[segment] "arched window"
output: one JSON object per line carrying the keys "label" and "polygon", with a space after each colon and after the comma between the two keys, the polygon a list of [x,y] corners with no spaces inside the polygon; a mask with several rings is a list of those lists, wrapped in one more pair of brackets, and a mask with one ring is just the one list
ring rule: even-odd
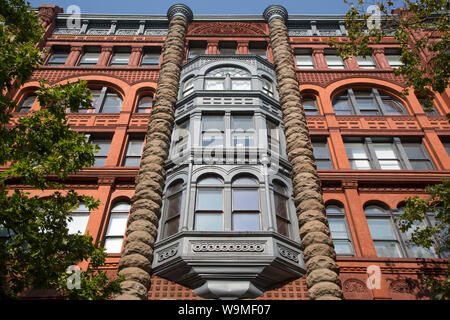
{"label": "arched window", "polygon": [[136,110],[137,113],[150,113],[152,107],[153,101],[153,97],[150,95],[146,95],[141,97],[140,98],[137,105]]}
{"label": "arched window", "polygon": [[224,210],[223,195],[223,184],[222,180],[214,176],[209,176],[204,178],[203,178],[197,182],[197,191],[196,204],[194,228],[195,230],[208,231],[223,231],[223,214]]}
{"label": "arched window", "polygon": [[34,94],[30,95],[27,96],[27,97],[23,99],[18,109],[18,112],[24,113],[28,113],[31,109],[32,106],[35,101],[37,96]]}
{"label": "arched window", "polygon": [[239,68],[233,67],[221,67],[213,70],[209,72],[205,75],[205,90],[251,90],[251,76],[249,72],[245,70]]}
{"label": "arched window", "polygon": [[86,229],[89,218],[90,212],[88,208],[86,206],[84,202],[80,202],[78,208],[72,211],[71,218],[71,219],[68,223],[68,233],[71,234],[84,234]]}
{"label": "arched window", "polygon": [[80,109],[79,112],[82,113],[90,112],[97,113],[120,113],[122,106],[123,101],[120,95],[114,91],[106,87],[100,88],[94,88],[90,89],[92,97],[92,109],[89,110],[85,109]]}
{"label": "arched window", "polygon": [[236,231],[256,231],[260,230],[260,209],[258,191],[258,182],[254,178],[248,177],[242,177],[233,181],[232,188],[232,229]]}
{"label": "arched window", "polygon": [[107,253],[120,253],[122,249],[123,239],[125,234],[126,226],[127,221],[130,208],[130,204],[127,202],[120,202],[115,204],[112,208],[110,212],[109,220],[104,239],[104,247]]}
{"label": "arched window", "polygon": [[[405,232],[400,232],[408,257],[421,258],[436,258],[436,254],[433,248],[426,248],[417,245],[411,242],[411,236],[414,231],[423,229],[428,226],[432,226],[433,224],[434,214],[430,213],[425,216],[424,222],[415,221],[409,229]],[[403,213],[405,209],[404,204],[398,206],[397,212],[399,215]]]}
{"label": "arched window", "polygon": [[335,203],[326,205],[326,212],[333,242],[335,249],[336,255],[353,256],[354,252],[346,219],[344,207],[340,204],[333,204]]}
{"label": "arched window", "polygon": [[401,247],[396,233],[396,228],[389,209],[383,206],[371,204],[365,207],[364,210],[371,235],[378,257],[402,257]]}
{"label": "arched window", "polygon": [[274,86],[272,82],[264,77],[262,79],[262,84],[263,92],[269,96],[272,97],[274,97]]}
{"label": "arched window", "polygon": [[306,115],[318,115],[320,114],[318,108],[316,98],[313,96],[305,96],[307,97],[302,97],[302,104]]}
{"label": "arched window", "polygon": [[374,115],[400,115],[407,114],[402,104],[395,98],[374,88],[370,89],[349,89],[333,98],[333,108],[336,115],[365,115],[369,116]]}
{"label": "arched window", "polygon": [[287,189],[285,185],[277,181],[273,182],[274,198],[274,203],[276,218],[277,228],[277,232],[289,238],[290,232],[290,224],[288,204],[289,199],[289,195]]}
{"label": "arched window", "polygon": [[170,236],[178,232],[182,207],[182,202],[183,180],[177,180],[168,187],[167,192],[167,209],[165,226],[164,233],[166,237]]}
{"label": "arched window", "polygon": [[182,87],[182,97],[184,97],[190,94],[194,91],[194,79],[195,78],[191,77],[185,81]]}

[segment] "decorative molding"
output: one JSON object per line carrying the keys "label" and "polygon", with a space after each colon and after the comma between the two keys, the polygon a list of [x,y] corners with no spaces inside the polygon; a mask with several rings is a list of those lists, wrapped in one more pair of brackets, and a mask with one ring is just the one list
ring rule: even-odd
{"label": "decorative molding", "polygon": [[170,7],[167,12],[167,17],[170,22],[174,17],[178,16],[186,19],[190,22],[193,18],[193,14],[190,8],[187,6],[183,4],[175,4]]}
{"label": "decorative molding", "polygon": [[344,281],[343,286],[343,288],[344,292],[353,293],[367,293],[367,287],[364,283],[363,281],[356,279],[351,278]]}
{"label": "decorative molding", "polygon": [[265,249],[265,242],[261,241],[204,241],[191,241],[193,252],[263,252]]}
{"label": "decorative molding", "polygon": [[278,18],[286,22],[288,18],[288,13],[286,9],[282,6],[278,5],[271,5],[264,10],[263,15],[263,16],[267,22],[269,22],[274,18]]}
{"label": "decorative molding", "polygon": [[278,251],[281,256],[297,263],[299,262],[299,258],[300,252],[295,251],[279,244],[278,245]]}
{"label": "decorative molding", "polygon": [[201,22],[194,22],[189,25],[188,31],[188,35],[225,35],[232,34],[236,36],[249,35],[256,35],[260,36],[268,34],[267,33],[265,24],[261,23],[237,22]]}
{"label": "decorative molding", "polygon": [[170,258],[174,256],[178,253],[178,244],[171,246],[156,253],[156,254],[158,258],[158,262],[161,262]]}
{"label": "decorative molding", "polygon": [[392,281],[389,286],[389,290],[392,292],[404,294],[412,294],[414,290],[414,286],[412,283],[405,280],[392,280]]}

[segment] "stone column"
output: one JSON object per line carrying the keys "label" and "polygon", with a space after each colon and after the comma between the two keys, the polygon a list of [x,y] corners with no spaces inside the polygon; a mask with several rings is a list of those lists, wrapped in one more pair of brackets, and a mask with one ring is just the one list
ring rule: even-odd
{"label": "stone column", "polygon": [[176,4],[169,8],[167,15],[170,22],[167,36],[164,45],[164,53],[159,76],[158,84],[152,109],[150,116],[146,141],[144,148],[136,185],[135,195],[131,198],[131,207],[127,225],[126,238],[118,269],[118,274],[125,276],[125,281],[121,284],[122,294],[114,298],[118,300],[146,300],[149,288],[154,245],[157,234],[157,228],[161,210],[162,196],[166,175],[164,168],[164,163],[168,156],[174,121],[174,108],[177,98],[185,40],[188,23],[193,17],[192,12],[186,5]]}
{"label": "stone column", "polygon": [[297,212],[303,249],[303,255],[306,267],[308,292],[311,299],[343,299],[338,267],[324,206],[320,184],[305,116],[301,101],[299,85],[292,57],[292,49],[289,43],[288,31],[284,21],[288,19],[285,7],[274,5],[267,8],[264,12],[264,17],[269,24],[270,38],[273,54],[282,114],[288,159],[292,165],[292,177],[294,201]]}

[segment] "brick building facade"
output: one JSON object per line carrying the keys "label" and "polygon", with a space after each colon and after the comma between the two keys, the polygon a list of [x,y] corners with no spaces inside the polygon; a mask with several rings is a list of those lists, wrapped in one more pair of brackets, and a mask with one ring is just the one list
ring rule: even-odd
{"label": "brick building facade", "polygon": [[[400,94],[404,88],[402,78],[394,75],[393,70],[399,62],[396,42],[389,38],[375,46],[373,57],[342,60],[326,45],[330,35],[344,40],[346,33],[342,16],[300,15],[291,13],[286,23],[315,157],[340,272],[343,292],[346,299],[423,299],[428,296],[422,285],[422,272],[443,276],[447,259],[433,252],[409,244],[407,235],[401,233],[393,220],[407,198],[416,195],[426,198],[425,186],[438,183],[450,174],[450,126],[445,116],[450,112],[450,90],[435,95],[433,112],[425,112],[418,97],[411,93],[405,97]],[[70,177],[68,185],[80,194],[90,195],[101,201],[100,207],[89,214],[81,207],[74,214],[74,229],[91,234],[96,241],[101,241],[109,252],[106,268],[113,276],[117,271],[125,233],[124,227],[135,185],[153,97],[156,91],[164,42],[167,35],[168,21],[167,16],[133,15],[82,15],[80,25],[70,29],[68,21],[72,18],[57,6],[42,6],[36,9],[47,31],[42,46],[50,51],[45,63],[17,93],[15,98],[21,107],[15,118],[40,107],[33,95],[40,79],[48,79],[50,85],[86,79],[96,101],[91,111],[68,114],[68,122],[74,130],[87,134],[92,142],[101,145],[101,150],[96,156],[96,165]],[[274,203],[290,192],[289,165],[283,158],[283,136],[266,138],[270,120],[277,127],[283,126],[276,109],[278,96],[273,73],[273,58],[268,25],[262,15],[234,16],[195,16],[187,30],[184,61],[175,119],[178,128],[183,128],[186,118],[190,121],[187,129],[197,147],[218,145],[271,148],[274,140],[278,142],[281,172],[279,180],[285,191],[280,191],[273,180],[258,179],[259,158],[243,170],[255,177],[258,186],[259,206],[238,212],[236,201],[229,208],[225,205],[223,214],[233,220],[231,231],[253,229],[252,213],[262,217],[268,212],[268,222],[257,222],[258,230],[275,230],[277,245],[288,247],[280,259],[292,263],[299,237],[294,216],[282,217]],[[167,186],[174,187],[166,190],[155,249],[155,260],[162,261],[178,254],[165,250],[165,237],[173,239],[181,228],[199,230],[201,209],[191,203],[199,200],[200,180],[203,162],[197,163],[194,155],[191,163],[193,168],[177,188],[177,170],[185,170],[169,162]],[[159,276],[171,279],[170,272],[162,271],[152,276],[148,299],[201,299],[191,289]],[[283,283],[271,283],[257,299],[309,299],[305,279],[287,277]],[[240,176],[226,176],[211,166],[206,169],[224,179],[225,195],[235,191],[234,184]],[[381,268],[380,288],[369,289],[366,284],[372,265]],[[226,119],[223,132],[212,134],[205,125],[206,117]],[[182,146],[184,136],[174,133],[171,150]],[[190,197],[191,207],[171,208],[171,198],[184,205]],[[247,129],[243,132],[233,131],[234,122],[240,120]],[[204,222],[210,226],[214,218],[211,213]],[[243,218],[244,229],[232,229],[240,222]],[[252,185],[246,185],[247,197],[251,197]],[[296,214],[290,203],[286,211]],[[280,227],[284,220],[288,225],[286,231]],[[238,165],[228,171],[240,171]],[[45,193],[29,190],[32,195]],[[171,221],[177,220],[174,232]],[[190,72],[195,75],[190,83]],[[245,124],[250,117],[252,125]]]}

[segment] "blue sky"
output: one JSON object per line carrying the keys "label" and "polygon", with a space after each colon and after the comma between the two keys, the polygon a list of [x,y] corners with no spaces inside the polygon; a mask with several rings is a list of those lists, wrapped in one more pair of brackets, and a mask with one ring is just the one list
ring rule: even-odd
{"label": "blue sky", "polygon": [[48,0],[28,0],[32,7],[37,7],[42,4],[54,4],[64,8],[65,13],[69,5],[78,5],[83,13],[124,14],[166,14],[167,10],[172,4],[179,3],[183,3],[189,6],[193,10],[194,14],[261,14],[267,6],[274,4],[282,5],[292,14],[344,14],[348,9],[348,5],[344,4],[343,0],[260,0],[258,1],[250,0],[177,0],[159,1],[149,0]]}

